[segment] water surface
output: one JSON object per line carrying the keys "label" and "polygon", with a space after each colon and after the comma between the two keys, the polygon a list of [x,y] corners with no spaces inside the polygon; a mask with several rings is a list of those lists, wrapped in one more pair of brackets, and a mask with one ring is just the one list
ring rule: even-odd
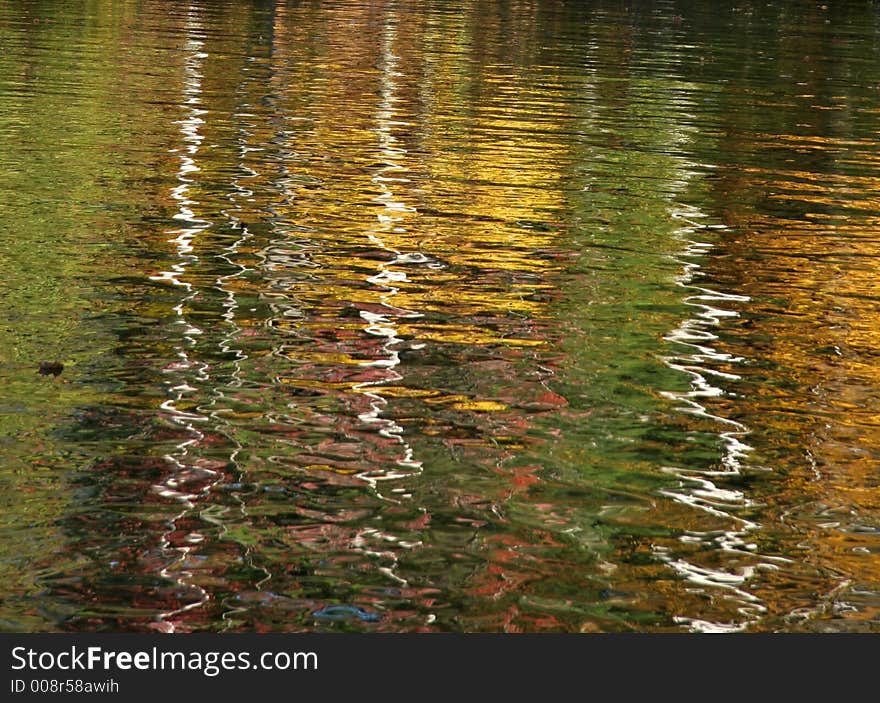
{"label": "water surface", "polygon": [[[410,2],[0,1],[0,630],[13,631],[875,631],[880,628],[880,336],[880,303],[874,275],[880,253],[878,16],[874,3],[737,3],[721,9],[690,2]],[[42,360],[65,363],[60,375],[38,373]]]}

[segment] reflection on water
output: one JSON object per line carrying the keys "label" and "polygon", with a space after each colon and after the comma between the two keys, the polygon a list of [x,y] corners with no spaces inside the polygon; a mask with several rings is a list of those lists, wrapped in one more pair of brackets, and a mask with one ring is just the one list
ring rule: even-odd
{"label": "reflection on water", "polygon": [[[865,73],[877,60],[870,8],[745,3],[721,12],[682,0],[624,10],[617,3],[329,2],[113,2],[100,7],[32,1],[0,4],[0,72],[2,323],[0,629],[34,631],[609,631],[876,630],[880,605],[877,407],[878,300],[872,285],[880,202],[875,177],[878,92]],[[36,372],[41,361],[65,362],[58,377]]]}

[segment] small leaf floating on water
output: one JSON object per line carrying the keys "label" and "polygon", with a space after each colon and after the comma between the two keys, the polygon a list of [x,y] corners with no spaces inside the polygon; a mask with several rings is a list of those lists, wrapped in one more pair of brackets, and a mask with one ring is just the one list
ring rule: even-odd
{"label": "small leaf floating on water", "polygon": [[40,362],[38,372],[42,375],[50,375],[57,376],[61,374],[64,368],[64,364],[60,362],[54,362],[44,361]]}

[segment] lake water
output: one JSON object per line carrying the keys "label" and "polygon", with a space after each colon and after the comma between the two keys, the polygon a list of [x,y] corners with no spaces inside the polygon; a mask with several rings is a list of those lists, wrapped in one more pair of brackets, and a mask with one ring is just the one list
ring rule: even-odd
{"label": "lake water", "polygon": [[879,631],[880,621],[880,9],[874,2],[577,2],[527,0],[331,1],[0,0],[0,631],[556,631]]}

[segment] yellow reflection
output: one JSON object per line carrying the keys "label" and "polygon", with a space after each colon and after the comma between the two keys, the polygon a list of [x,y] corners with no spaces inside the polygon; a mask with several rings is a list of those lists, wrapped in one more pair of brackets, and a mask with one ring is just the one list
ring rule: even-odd
{"label": "yellow reflection", "polygon": [[[825,593],[845,584],[834,598],[846,601],[849,583],[855,588],[874,588],[880,580],[880,534],[877,468],[880,455],[880,297],[876,293],[876,262],[880,257],[880,240],[876,235],[880,209],[880,179],[840,167],[845,163],[868,164],[876,162],[875,145],[863,140],[812,136],[762,135],[786,148],[811,151],[823,156],[824,169],[814,171],[747,168],[725,182],[727,201],[740,201],[728,210],[729,221],[740,233],[725,245],[725,266],[738,283],[739,291],[754,301],[746,309],[752,324],[737,331],[746,346],[735,350],[748,359],[760,359],[769,371],[745,371],[762,379],[749,398],[738,399],[761,422],[754,429],[774,447],[774,456],[788,457],[792,464],[777,468],[784,474],[783,490],[772,497],[781,522],[795,529],[798,548],[826,582]],[[768,572],[763,578],[771,613],[786,613],[785,590],[774,591],[776,575]],[[771,215],[749,203],[755,192],[764,192],[788,211]],[[871,614],[853,609],[851,617],[862,619]]]}
{"label": "yellow reflection", "polygon": [[461,401],[453,404],[453,408],[461,410],[467,410],[477,412],[494,412],[506,410],[509,408],[505,404],[491,401]]}

